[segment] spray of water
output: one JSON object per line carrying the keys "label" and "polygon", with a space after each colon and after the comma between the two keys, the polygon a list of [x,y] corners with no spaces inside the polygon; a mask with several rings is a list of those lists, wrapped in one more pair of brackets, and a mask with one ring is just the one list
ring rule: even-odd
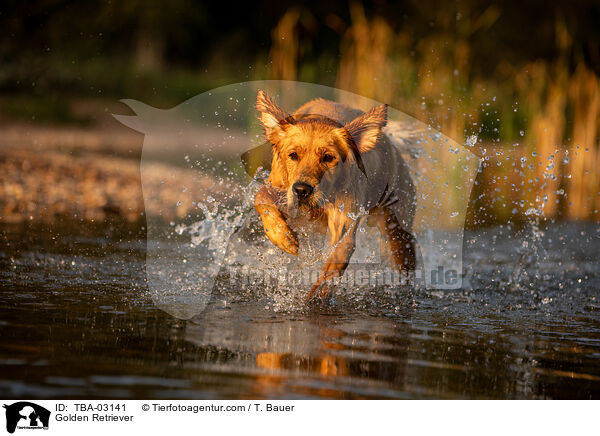
{"label": "spray of water", "polygon": [[[123,123],[145,134],[141,171],[144,201],[161,205],[160,191],[145,181],[152,160],[161,159],[199,175],[190,188],[190,177],[182,178],[176,171],[163,181],[182,193],[176,204],[177,217],[167,219],[148,215],[148,251],[147,260],[148,286],[157,305],[175,316],[188,317],[201,312],[211,301],[257,300],[276,310],[304,306],[306,294],[322,270],[324,261],[335,247],[329,246],[328,234],[319,234],[309,225],[293,225],[300,245],[298,257],[284,253],[267,239],[253,204],[254,195],[265,182],[268,172],[257,168],[270,163],[271,157],[259,157],[259,162],[244,161],[243,156],[264,142],[254,105],[258,89],[266,90],[280,101],[281,105],[292,110],[315,98],[323,98],[344,103],[364,111],[381,104],[337,89],[297,82],[268,81],[241,83],[220,88],[195,97],[170,110],[158,110],[134,101],[126,101],[138,115],[116,117]],[[416,190],[416,204],[406,205],[416,210],[412,230],[420,250],[418,266],[424,286],[430,288],[460,288],[462,281],[462,230],[472,185],[481,160],[464,147],[432,128],[390,107],[384,134],[397,147]],[[357,223],[357,243],[347,271],[339,280],[336,304],[345,298],[357,307],[402,289],[396,277],[390,280],[389,263],[382,257],[381,238],[377,229],[366,224],[367,209],[342,212]],[[371,270],[379,270],[379,277]]]}

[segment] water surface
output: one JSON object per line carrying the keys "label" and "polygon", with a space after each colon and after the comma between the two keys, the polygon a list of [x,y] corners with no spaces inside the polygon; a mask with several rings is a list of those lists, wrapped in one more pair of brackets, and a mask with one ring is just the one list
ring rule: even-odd
{"label": "water surface", "polygon": [[600,398],[600,228],[596,225],[571,224],[551,225],[546,229],[499,227],[467,232],[465,246],[465,266],[470,280],[461,291],[419,291],[406,295],[357,301],[340,294],[332,305],[287,311],[261,300],[224,300],[217,295],[202,314],[189,321],[176,319],[154,307],[145,284],[145,244],[143,228],[104,225],[84,226],[70,224],[47,226],[27,225],[3,226],[0,233],[0,397],[11,398],[364,398]]}

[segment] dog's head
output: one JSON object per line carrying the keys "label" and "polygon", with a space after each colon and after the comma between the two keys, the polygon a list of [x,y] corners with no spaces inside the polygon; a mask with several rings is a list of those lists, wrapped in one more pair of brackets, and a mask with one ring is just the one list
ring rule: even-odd
{"label": "dog's head", "polygon": [[350,182],[347,169],[351,167],[358,168],[364,172],[361,156],[373,149],[377,146],[383,128],[387,121],[387,105],[382,105],[374,108],[345,125],[340,124],[332,119],[318,115],[292,116],[282,109],[263,91],[258,91],[256,108],[260,113],[260,120],[265,130],[266,137],[273,146],[273,159],[271,171],[271,181],[275,187],[286,190],[288,207],[294,209],[298,207],[312,209],[323,207],[328,198],[329,192],[347,189]]}

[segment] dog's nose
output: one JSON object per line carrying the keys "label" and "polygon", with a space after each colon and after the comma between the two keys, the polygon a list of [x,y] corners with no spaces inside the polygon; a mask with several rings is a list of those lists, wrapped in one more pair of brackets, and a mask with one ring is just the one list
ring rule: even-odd
{"label": "dog's nose", "polygon": [[312,186],[306,183],[302,182],[297,182],[293,184],[292,188],[295,194],[297,195],[298,199],[304,199],[308,197],[312,194],[313,190]]}

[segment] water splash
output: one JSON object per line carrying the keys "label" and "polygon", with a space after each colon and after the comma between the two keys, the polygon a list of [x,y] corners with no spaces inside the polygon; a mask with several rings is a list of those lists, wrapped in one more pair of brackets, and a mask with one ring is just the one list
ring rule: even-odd
{"label": "water splash", "polygon": [[[241,207],[227,208],[223,207],[210,196],[207,204],[199,201],[198,208],[204,213],[204,219],[189,225],[180,224],[176,226],[175,231],[178,235],[188,234],[190,237],[190,243],[192,247],[198,246],[205,242],[208,244],[208,249],[216,254],[218,259],[222,259],[225,254],[225,250],[231,233],[240,226],[244,217],[245,208]],[[212,208],[208,205],[212,203]]]}
{"label": "water splash", "polygon": [[[301,246],[297,258],[281,251],[268,240],[252,204],[255,192],[264,183],[265,175],[250,179],[261,165],[267,169],[272,159],[272,147],[265,147],[254,105],[258,88],[281,97],[282,104],[292,110],[315,98],[323,98],[347,104],[364,111],[381,104],[340,90],[307,83],[279,81],[258,81],[229,85],[194,97],[171,109],[161,110],[130,100],[124,102],[134,109],[136,116],[116,116],[120,121],[145,135],[141,169],[144,203],[154,205],[160,216],[147,213],[148,245],[147,264],[148,286],[156,304],[175,316],[183,317],[202,312],[215,291],[224,293],[229,291],[220,278],[233,277],[229,299],[257,297],[273,302],[279,298],[282,303],[288,298],[303,300],[314,279],[305,284],[283,283],[277,275],[282,272],[320,273],[324,260],[334,247],[328,247],[327,235],[318,234],[308,226],[294,226]],[[462,269],[462,230],[472,185],[481,160],[467,148],[404,113],[388,107],[388,122],[383,132],[398,149],[417,191],[415,203],[406,206],[415,209],[413,232],[421,249],[420,261],[428,274],[442,266],[460,273]],[[342,211],[358,223],[356,248],[350,264],[377,264],[384,268],[380,254],[380,236],[377,230],[363,225],[366,210]],[[168,173],[157,185],[150,176],[157,160],[169,164]],[[254,274],[269,279],[269,284],[244,283],[240,269],[246,267],[245,276]],[[342,284],[341,289],[368,293],[377,286]],[[461,279],[452,283],[427,283],[434,287],[457,288]],[[168,198],[162,195],[162,188],[166,183],[174,194]],[[468,146],[473,147],[478,140],[471,136]],[[433,229],[443,229],[442,235],[429,231]]]}
{"label": "water splash", "polygon": [[[519,290],[527,289],[532,290],[538,288],[543,277],[542,264],[548,261],[548,254],[543,245],[545,233],[540,226],[544,216],[544,209],[548,201],[548,197],[545,195],[535,197],[535,207],[531,207],[525,211],[525,216],[529,218],[526,229],[521,236],[521,244],[517,250],[519,256],[519,260],[512,274],[509,276],[508,283],[510,289]],[[547,181],[549,173],[545,172],[544,176]]]}

